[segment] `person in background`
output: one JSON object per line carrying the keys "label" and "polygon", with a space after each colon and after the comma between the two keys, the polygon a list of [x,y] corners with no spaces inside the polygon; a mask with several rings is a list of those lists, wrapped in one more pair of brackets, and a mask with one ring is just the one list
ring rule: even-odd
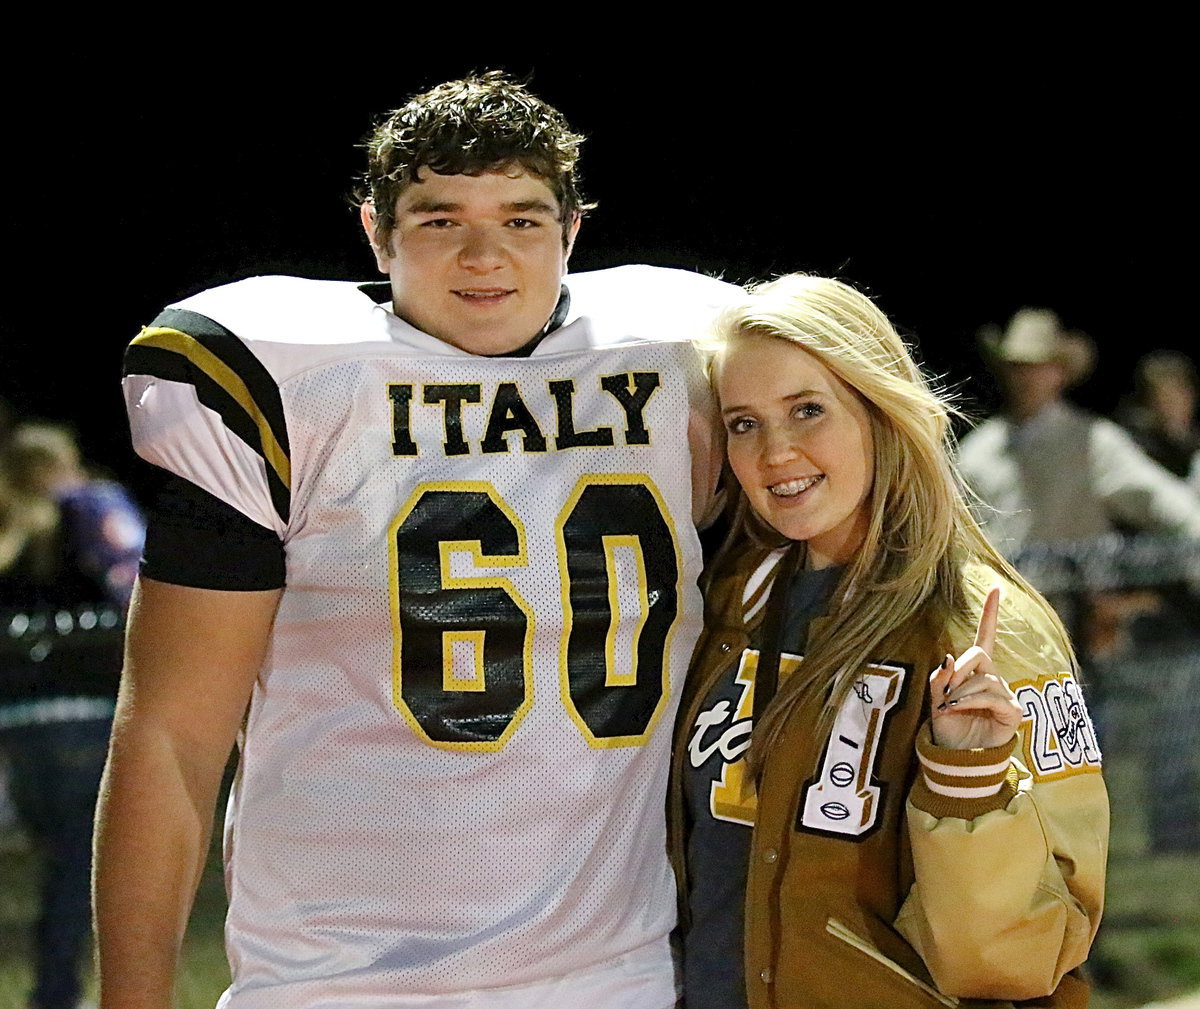
{"label": "person in background", "polygon": [[1142,357],[1135,368],[1135,398],[1121,411],[1120,419],[1146,454],[1175,475],[1185,480],[1200,493],[1200,428],[1196,421],[1198,383],[1195,363],[1184,353],[1172,350],[1159,350]]}
{"label": "person in background", "polygon": [[93,814],[111,729],[122,650],[122,614],[130,595],[143,542],[143,523],[138,509],[120,485],[88,475],[71,432],[55,424],[29,423],[18,425],[0,451],[0,749],[8,763],[11,798],[44,866],[35,942],[34,985],[29,1005],[38,1009],[74,1009],[81,993],[81,957],[91,924],[89,892]]}
{"label": "person in background", "polygon": [[998,378],[1004,398],[1003,411],[974,428],[960,441],[959,468],[986,507],[979,516],[991,540],[1009,557],[1028,544],[1090,539],[1121,528],[1200,538],[1200,502],[1180,480],[1155,463],[1119,425],[1074,406],[1065,397],[1066,391],[1086,377],[1095,363],[1094,345],[1084,334],[1065,330],[1055,312],[1041,308],[1025,308],[1016,313],[1003,332],[985,331],[981,339],[985,355]]}
{"label": "person in background", "polygon": [[[1200,548],[1200,495],[1152,457],[1118,424],[1072,405],[1064,394],[1091,371],[1096,357],[1091,339],[1066,329],[1049,309],[1027,308],[1016,313],[1003,332],[985,329],[980,343],[1004,393],[1004,410],[963,437],[958,458],[963,474],[981,500],[980,519],[996,546],[1047,593],[1078,645],[1103,743],[1131,752],[1145,749],[1148,834],[1153,849],[1178,850],[1196,847],[1195,787],[1196,773],[1195,697],[1194,598],[1195,559]],[[1187,398],[1178,369],[1169,383],[1161,377],[1168,369],[1153,365],[1138,387],[1148,390],[1157,383],[1173,427],[1182,419]],[[1134,696],[1152,707],[1153,732],[1122,736],[1121,720]]]}
{"label": "person in background", "polygon": [[1078,682],[1071,646],[1056,614],[987,541],[967,506],[951,457],[947,405],[926,381],[887,318],[863,294],[836,280],[794,274],[760,287],[720,317],[712,370],[737,485],[731,536],[707,573],[706,618],[677,722],[669,816],[671,849],[682,899],[684,994],[689,1009],[796,1006],[812,1009],[913,1009],[984,998],[995,1008],[1035,1000],[1040,1007],[1082,1007],[1089,996],[1079,971],[1100,920],[1108,823],[1101,759]]}
{"label": "person in background", "polygon": [[[1144,694],[1154,701],[1149,716],[1153,731],[1134,734],[1133,747],[1144,745],[1145,789],[1147,796],[1147,835],[1151,850],[1160,854],[1200,851],[1200,700],[1200,633],[1196,616],[1200,606],[1200,582],[1183,578],[1163,582],[1138,596],[1139,604],[1127,630],[1127,649],[1116,667],[1132,681],[1148,685]],[[1146,454],[1200,493],[1200,427],[1196,426],[1197,374],[1193,359],[1176,350],[1158,350],[1141,357],[1134,372],[1135,394],[1118,412],[1119,419]]]}

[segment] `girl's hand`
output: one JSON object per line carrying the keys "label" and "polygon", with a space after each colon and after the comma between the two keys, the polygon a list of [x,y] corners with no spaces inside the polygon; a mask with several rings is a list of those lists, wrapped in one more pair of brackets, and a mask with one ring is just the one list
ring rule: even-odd
{"label": "girl's hand", "polygon": [[953,749],[990,748],[1006,743],[1013,737],[1023,718],[1023,710],[1006,682],[994,673],[991,655],[995,642],[1001,588],[995,587],[989,593],[984,604],[974,645],[956,659],[948,654],[943,664],[930,674],[930,685],[933,741],[937,745]]}

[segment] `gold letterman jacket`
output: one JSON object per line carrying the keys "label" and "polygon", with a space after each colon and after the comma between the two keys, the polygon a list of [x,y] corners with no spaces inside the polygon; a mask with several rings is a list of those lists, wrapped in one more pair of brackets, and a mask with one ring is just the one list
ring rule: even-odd
{"label": "gold letterman jacket", "polygon": [[[1109,808],[1093,730],[1074,675],[1044,622],[1024,594],[1006,584],[999,617],[1000,633],[1043,673],[1033,678],[1002,669],[1028,716],[1014,742],[989,750],[956,751],[935,747],[928,733],[927,677],[949,651],[957,655],[969,646],[919,618],[882,647],[880,663],[866,668],[829,734],[813,738],[821,699],[801,703],[791,715],[764,768],[753,823],[745,908],[745,971],[749,1009],[924,1009],[941,1006],[999,1009],[1016,1005],[1075,1009],[1088,1003],[1088,984],[1073,970],[1085,960],[1101,916]],[[669,807],[670,848],[682,904],[686,904],[685,811],[682,783],[689,731],[715,682],[737,661],[744,675],[757,656],[749,644],[763,613],[746,623],[742,617],[747,578],[771,557],[751,549],[718,573],[706,598],[706,624],[695,653],[677,724]],[[1001,580],[987,568],[975,567],[969,573],[986,587]]]}

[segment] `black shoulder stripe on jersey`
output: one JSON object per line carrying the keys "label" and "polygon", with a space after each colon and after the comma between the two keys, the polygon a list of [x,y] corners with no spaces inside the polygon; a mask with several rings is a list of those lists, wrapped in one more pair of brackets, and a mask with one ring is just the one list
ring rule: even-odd
{"label": "black shoulder stripe on jersey", "polygon": [[156,471],[157,490],[149,501],[146,544],[140,570],[147,577],[178,585],[230,591],[253,591],[280,588],[286,584],[286,559],[283,545],[278,535],[192,483],[167,471]]}
{"label": "black shoulder stripe on jersey", "polygon": [[247,347],[230,332],[204,316],[177,309],[168,309],[136,337],[126,352],[124,373],[149,375],[194,386],[199,401],[219,414],[228,429],[264,459],[273,505],[285,523],[290,514],[290,448],[280,395],[273,377]]}

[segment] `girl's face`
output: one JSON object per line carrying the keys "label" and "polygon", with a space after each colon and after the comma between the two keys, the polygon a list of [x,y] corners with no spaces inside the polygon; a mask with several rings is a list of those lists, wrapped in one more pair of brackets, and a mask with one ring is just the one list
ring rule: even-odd
{"label": "girl's face", "polygon": [[745,336],[735,338],[725,351],[716,388],[727,433],[730,464],[755,512],[784,537],[808,543],[808,566],[815,568],[847,563],[863,543],[869,524],[869,498],[874,476],[874,446],[867,409],[858,396],[808,352],[782,338]]}

